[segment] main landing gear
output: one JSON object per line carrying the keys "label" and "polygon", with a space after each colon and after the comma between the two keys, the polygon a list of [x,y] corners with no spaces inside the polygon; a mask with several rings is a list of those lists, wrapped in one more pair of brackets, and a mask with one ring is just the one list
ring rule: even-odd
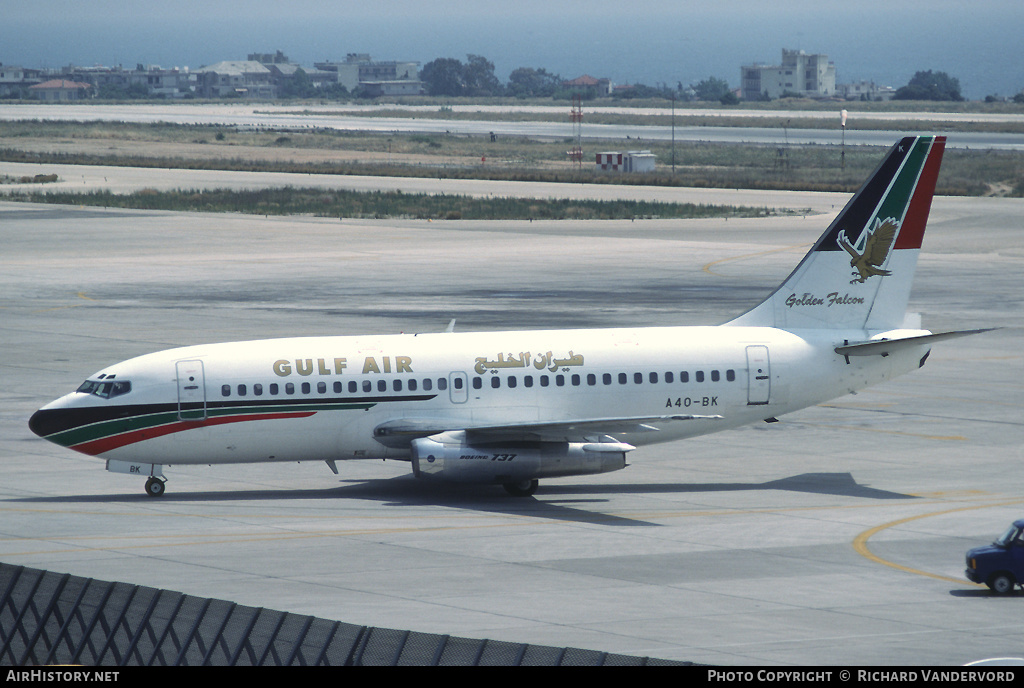
{"label": "main landing gear", "polygon": [[166,489],[165,484],[166,481],[156,477],[150,477],[145,484],[145,490],[147,495],[151,497],[159,497],[164,495]]}
{"label": "main landing gear", "polygon": [[528,497],[533,495],[537,489],[540,482],[536,479],[513,482],[504,483],[503,486],[510,495],[518,497]]}

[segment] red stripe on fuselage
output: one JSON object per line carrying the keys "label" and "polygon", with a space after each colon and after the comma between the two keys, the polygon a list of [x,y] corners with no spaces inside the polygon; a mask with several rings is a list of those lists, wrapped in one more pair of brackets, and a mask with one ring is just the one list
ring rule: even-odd
{"label": "red stripe on fuselage", "polygon": [[69,448],[76,451],[97,457],[105,452],[139,442],[193,429],[232,423],[260,420],[298,418],[302,418],[315,415],[315,411],[303,412],[259,414],[252,414],[209,418],[199,421],[180,421],[161,426],[157,426],[128,432],[74,445]]}

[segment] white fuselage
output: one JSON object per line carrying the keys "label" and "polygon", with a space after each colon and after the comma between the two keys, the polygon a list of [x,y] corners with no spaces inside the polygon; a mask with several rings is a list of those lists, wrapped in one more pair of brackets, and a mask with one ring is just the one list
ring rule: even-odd
{"label": "white fuselage", "polygon": [[399,419],[442,430],[507,425],[553,424],[581,420],[697,416],[684,422],[644,422],[642,428],[617,432],[616,439],[638,446],[705,434],[775,417],[861,389],[917,367],[929,348],[925,344],[888,356],[844,357],[833,350],[846,341],[864,340],[872,333],[827,330],[787,331],[774,328],[722,326],[295,338],[189,346],[146,355],[113,365],[89,379],[130,381],[131,391],[110,399],[82,392],[68,394],[42,409],[122,409],[117,417],[97,416],[96,424],[77,427],[61,444],[101,458],[155,464],[195,464],[388,458],[409,459],[408,441],[383,441],[375,429]]}

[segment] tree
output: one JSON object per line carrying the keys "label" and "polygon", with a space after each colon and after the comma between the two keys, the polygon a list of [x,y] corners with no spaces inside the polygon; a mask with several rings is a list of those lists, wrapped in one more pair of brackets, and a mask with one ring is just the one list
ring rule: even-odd
{"label": "tree", "polygon": [[463,96],[466,91],[462,63],[454,58],[438,58],[424,65],[420,73],[420,79],[424,82],[428,94],[438,96]]}
{"label": "tree", "polygon": [[730,91],[727,81],[713,77],[710,77],[701,81],[692,87],[698,99],[702,101],[719,101]]}
{"label": "tree", "polygon": [[476,96],[484,96],[501,95],[503,88],[494,73],[495,65],[480,55],[468,54],[467,63],[462,70],[464,84],[467,95]]}
{"label": "tree", "polygon": [[560,87],[562,79],[559,75],[550,73],[543,68],[537,69],[521,67],[514,70],[510,75],[506,89],[509,94],[518,97],[552,97]]}
{"label": "tree", "polygon": [[290,78],[284,80],[279,89],[279,96],[283,98],[308,98],[315,97],[318,93],[307,73],[299,67]]}
{"label": "tree", "polygon": [[723,105],[735,105],[739,104],[740,100],[739,98],[733,91],[729,90],[718,101]]}
{"label": "tree", "polygon": [[897,90],[892,98],[900,100],[963,101],[965,97],[961,96],[959,80],[942,71],[934,72],[928,70],[916,72],[907,85]]}
{"label": "tree", "polygon": [[500,95],[504,89],[494,74],[495,65],[482,56],[469,54],[465,65],[456,58],[438,58],[426,64],[420,72],[420,80],[424,82],[428,94],[438,96],[481,96]]}

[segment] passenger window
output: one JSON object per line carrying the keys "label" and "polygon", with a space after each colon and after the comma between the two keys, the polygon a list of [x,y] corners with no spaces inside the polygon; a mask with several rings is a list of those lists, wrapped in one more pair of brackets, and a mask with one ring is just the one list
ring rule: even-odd
{"label": "passenger window", "polygon": [[715,370],[711,371],[711,379],[714,383],[720,380],[720,373],[718,370]]}
{"label": "passenger window", "polygon": [[533,386],[533,377],[530,375],[528,375],[524,377],[524,383],[525,387],[530,388]]}
{"label": "passenger window", "polygon": [[447,378],[439,378],[437,382],[437,388],[442,391],[447,390]]}
{"label": "passenger window", "polygon": [[697,371],[695,374],[695,381],[699,383],[705,382],[704,381],[704,372],[702,371]]}
{"label": "passenger window", "polygon": [[658,374],[655,372],[651,372],[649,375],[649,380],[651,384],[654,384],[658,382]]}
{"label": "passenger window", "polygon": [[301,390],[302,394],[306,394],[307,395],[310,393],[311,389],[310,383],[306,382],[302,382],[304,383],[301,383]]}
{"label": "passenger window", "polygon": [[396,378],[393,382],[393,391],[397,392],[401,392],[403,389],[402,380]]}
{"label": "passenger window", "polygon": [[413,378],[408,381],[408,387],[409,391],[417,391],[418,387],[417,379]]}
{"label": "passenger window", "polygon": [[555,380],[556,386],[560,387],[564,386],[565,382],[565,380],[564,375],[559,374],[555,376]]}
{"label": "passenger window", "polygon": [[508,379],[508,387],[511,388],[515,388],[517,385],[517,380],[518,379],[513,376],[509,376]]}
{"label": "passenger window", "polygon": [[354,381],[349,381],[348,385],[348,389],[349,393],[356,393],[358,390],[358,384],[357,382],[353,380]]}
{"label": "passenger window", "polygon": [[455,389],[460,391],[463,387],[464,383],[462,377],[458,377],[454,379],[453,384]]}
{"label": "passenger window", "polygon": [[689,381],[689,376],[688,372],[684,371],[680,373],[680,382],[683,383],[688,383]]}
{"label": "passenger window", "polygon": [[478,377],[474,377],[472,381],[472,385],[474,389],[481,389],[482,387],[482,378]]}
{"label": "passenger window", "polygon": [[253,392],[255,396],[262,396],[263,392],[263,385],[258,383],[253,385]]}
{"label": "passenger window", "polygon": [[618,375],[618,379],[619,383],[623,385],[627,384],[628,380],[627,374],[625,373],[619,373]]}
{"label": "passenger window", "polygon": [[432,380],[428,378],[423,380],[423,390],[428,391],[432,390]]}
{"label": "passenger window", "polygon": [[295,388],[293,383],[286,383],[285,386],[285,394],[290,395],[291,395],[295,393]]}
{"label": "passenger window", "polygon": [[666,372],[664,375],[665,384],[666,383],[670,384],[674,382],[674,374],[671,372]]}
{"label": "passenger window", "polygon": [[372,384],[370,380],[364,380],[362,383],[362,389],[364,393],[368,393],[372,392]]}
{"label": "passenger window", "polygon": [[729,382],[735,381],[735,371],[731,369],[726,371],[726,377],[727,381],[731,381]]}
{"label": "passenger window", "polygon": [[339,381],[335,381],[333,384],[333,391],[335,394],[339,394],[343,393],[343,384]]}
{"label": "passenger window", "polygon": [[225,384],[223,385],[222,386],[222,396],[225,397],[229,397],[230,395],[231,390],[230,385],[226,384]]}
{"label": "passenger window", "polygon": [[498,376],[494,376],[492,377],[491,378],[491,387],[496,389],[500,387],[500,379]]}
{"label": "passenger window", "polygon": [[581,381],[581,379],[579,375],[574,373],[571,377],[571,384],[574,386],[579,386]]}
{"label": "passenger window", "polygon": [[591,386],[596,385],[597,380],[595,374],[588,374],[587,377],[587,384]]}
{"label": "passenger window", "polygon": [[327,391],[327,387],[326,382],[321,381],[317,383],[317,392],[320,394],[325,394]]}
{"label": "passenger window", "polygon": [[239,384],[237,388],[237,394],[240,396],[246,396],[247,389],[246,385],[242,384]]}
{"label": "passenger window", "polygon": [[539,379],[540,381],[540,386],[543,387],[548,387],[550,383],[549,376],[545,375],[541,375]]}
{"label": "passenger window", "polygon": [[612,384],[612,377],[610,373],[604,373],[602,377],[602,381],[604,385],[608,385]]}
{"label": "passenger window", "polygon": [[381,392],[385,392],[387,389],[387,385],[385,380],[378,380],[377,387],[378,391]]}
{"label": "passenger window", "polygon": [[634,373],[634,383],[637,384],[642,384],[643,380],[643,376],[642,373],[636,372],[638,373]]}
{"label": "passenger window", "polygon": [[271,383],[269,387],[269,391],[271,395],[278,395],[279,393],[279,387],[277,383]]}

